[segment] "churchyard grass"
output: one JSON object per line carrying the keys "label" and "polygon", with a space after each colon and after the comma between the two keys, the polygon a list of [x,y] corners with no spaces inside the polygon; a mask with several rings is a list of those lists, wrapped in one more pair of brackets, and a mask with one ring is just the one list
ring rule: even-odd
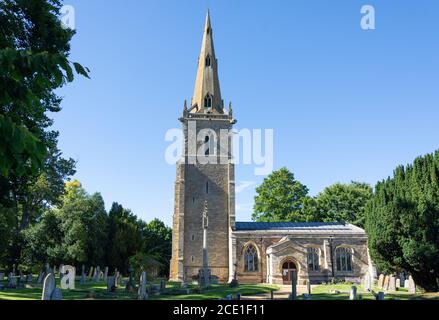
{"label": "churchyard grass", "polygon": [[[277,290],[278,286],[265,284],[255,285],[242,285],[238,288],[231,288],[227,285],[213,285],[208,289],[204,290],[200,293],[196,293],[196,286],[190,284],[187,288],[191,290],[191,294],[177,294],[181,287],[180,283],[167,282],[165,291],[161,294],[154,294],[149,296],[149,300],[199,300],[223,298],[230,294],[236,295],[239,292],[242,296],[268,293],[273,290]],[[76,277],[75,290],[62,290],[63,300],[137,300],[137,291],[133,293],[129,293],[125,292],[124,285],[117,289],[115,293],[108,293],[106,283],[102,282],[98,283],[89,282],[83,285],[79,283],[80,277]],[[36,286],[34,282],[31,288],[27,288],[7,289],[0,291],[0,300],[40,300],[42,293],[42,286]],[[60,284],[60,280],[56,278],[58,288]],[[123,279],[125,283],[128,279]],[[160,284],[157,280],[155,284]]]}
{"label": "churchyard grass", "polygon": [[[348,300],[349,296],[349,292],[352,285],[344,283],[342,284],[333,284],[313,286],[312,289],[312,300]],[[408,290],[405,288],[401,288],[397,291],[393,292],[385,292],[385,300],[424,300],[426,299],[439,300],[439,293],[434,293],[424,294],[418,291],[416,295],[408,293]],[[361,296],[361,300],[375,300],[375,296],[371,293],[365,292],[363,287],[357,284],[357,296]],[[382,290],[377,287],[375,287],[373,292],[377,293]],[[303,297],[299,295],[298,299],[303,299]],[[339,291],[339,293],[334,293],[334,291]]]}

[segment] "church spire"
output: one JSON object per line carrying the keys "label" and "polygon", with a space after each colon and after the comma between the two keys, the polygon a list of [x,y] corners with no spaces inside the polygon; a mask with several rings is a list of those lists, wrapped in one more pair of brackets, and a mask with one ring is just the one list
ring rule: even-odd
{"label": "church spire", "polygon": [[218,74],[218,63],[215,54],[211,24],[209,11],[208,10],[206,17],[201,49],[201,52],[198,61],[198,66],[194,92],[191,104],[191,112],[210,112],[223,114],[223,102],[221,96]]}

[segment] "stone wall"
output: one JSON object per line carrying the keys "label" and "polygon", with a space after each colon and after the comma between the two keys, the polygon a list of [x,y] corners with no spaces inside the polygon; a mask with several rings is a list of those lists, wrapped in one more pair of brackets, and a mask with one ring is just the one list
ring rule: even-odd
{"label": "stone wall", "polygon": [[[268,231],[265,235],[263,231],[256,233],[251,233],[235,232],[233,236],[236,238],[236,244],[237,278],[242,283],[258,283],[269,282],[277,284],[283,284],[282,273],[282,264],[289,259],[295,263],[298,271],[298,285],[304,285],[309,281],[312,283],[320,283],[329,281],[332,277],[332,269],[329,240],[327,235],[315,235],[309,236],[303,235],[289,236],[285,239],[285,234],[272,235]],[[352,272],[345,272],[337,271],[334,264],[334,272],[337,279],[354,282],[360,282],[362,278],[368,271],[367,239],[365,236],[339,235],[333,238],[332,245],[333,253],[337,247],[342,246],[348,247],[353,250],[352,261]],[[258,249],[258,272],[244,272],[244,250],[248,244],[253,244]],[[319,259],[319,271],[308,271],[308,256],[307,249],[310,247],[317,248]],[[335,253],[333,259],[335,265]],[[272,269],[270,273],[269,265]]]}

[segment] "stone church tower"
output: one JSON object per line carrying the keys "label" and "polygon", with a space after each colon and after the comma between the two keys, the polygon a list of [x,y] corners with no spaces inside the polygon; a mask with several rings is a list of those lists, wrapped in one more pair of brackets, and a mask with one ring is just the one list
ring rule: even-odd
{"label": "stone church tower", "polygon": [[213,276],[217,277],[220,282],[231,281],[234,271],[232,255],[232,232],[235,227],[235,195],[234,166],[231,162],[232,150],[231,137],[228,133],[236,122],[233,118],[231,107],[225,112],[220,89],[218,74],[218,62],[215,55],[210,17],[207,13],[198,65],[194,94],[189,106],[184,105],[183,116],[179,119],[182,123],[184,135],[184,153],[177,166],[175,189],[175,203],[173,219],[172,256],[170,266],[170,281],[191,281],[202,267],[203,243],[203,230],[202,221],[204,205],[208,203],[209,217],[207,242],[209,267]]}

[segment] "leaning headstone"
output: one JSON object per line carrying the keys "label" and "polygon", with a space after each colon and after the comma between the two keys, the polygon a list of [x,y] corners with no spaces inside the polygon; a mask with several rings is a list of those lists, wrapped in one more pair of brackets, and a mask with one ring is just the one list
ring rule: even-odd
{"label": "leaning headstone", "polygon": [[53,273],[50,273],[45,277],[43,287],[42,296],[41,300],[52,300],[52,295],[56,287],[55,278]]}
{"label": "leaning headstone", "polygon": [[352,286],[350,290],[349,300],[357,300],[357,288],[356,286]]}
{"label": "leaning headstone", "polygon": [[115,276],[111,276],[107,277],[107,291],[110,292],[115,292],[116,288],[116,283]]}
{"label": "leaning headstone", "polygon": [[389,284],[390,278],[387,274],[384,279],[383,289],[386,290],[388,290],[389,286]]}
{"label": "leaning headstone", "polygon": [[378,292],[377,297],[376,295],[376,300],[384,300],[384,292]]}
{"label": "leaning headstone", "polygon": [[60,269],[60,274],[64,275],[61,279],[61,288],[64,289],[69,289],[73,290],[75,289],[75,285],[76,271],[75,267],[68,265],[63,265],[61,271]]}
{"label": "leaning headstone", "polygon": [[409,293],[414,294],[416,293],[416,286],[412,276],[410,274],[408,281],[408,291]]}
{"label": "leaning headstone", "polygon": [[384,275],[382,274],[380,274],[378,280],[378,284],[377,286],[381,289],[383,289],[384,283]]}
{"label": "leaning headstone", "polygon": [[92,278],[94,273],[92,272],[94,272],[94,268],[91,266],[90,268],[88,277],[91,278]]}
{"label": "leaning headstone", "polygon": [[389,283],[388,290],[391,291],[396,291],[396,278],[393,274],[392,277],[391,275],[389,279]]}
{"label": "leaning headstone", "polygon": [[146,271],[142,272],[140,279],[140,283],[138,291],[138,300],[146,300],[148,299],[148,295],[146,285]]}
{"label": "leaning headstone", "polygon": [[294,270],[292,271],[291,272],[291,293],[290,298],[291,300],[295,300],[297,297],[297,272],[298,271]]}

